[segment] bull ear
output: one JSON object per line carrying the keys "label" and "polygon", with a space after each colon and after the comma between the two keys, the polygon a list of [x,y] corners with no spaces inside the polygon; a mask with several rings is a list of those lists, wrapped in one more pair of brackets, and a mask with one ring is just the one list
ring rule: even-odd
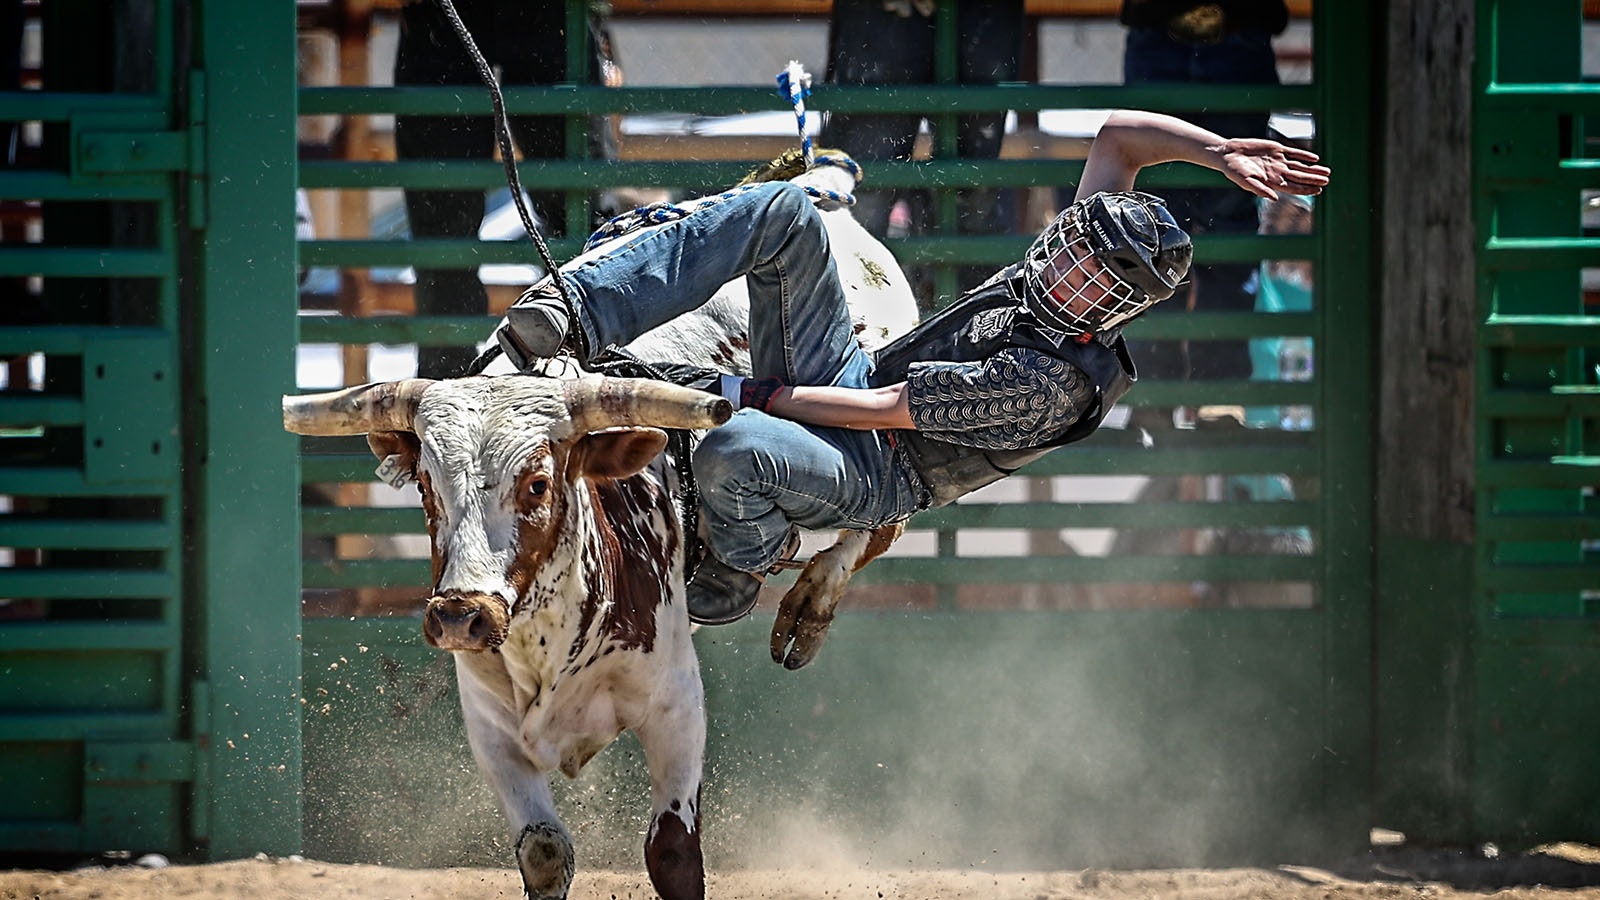
{"label": "bull ear", "polygon": [[638,473],[665,448],[669,437],[664,431],[653,428],[623,428],[587,433],[576,443],[569,459],[569,470],[572,474],[598,478],[625,478]]}
{"label": "bull ear", "polygon": [[399,431],[377,431],[367,434],[367,440],[369,447],[377,458],[382,460],[392,455],[398,456],[402,471],[415,475],[420,455],[420,441],[414,433]]}

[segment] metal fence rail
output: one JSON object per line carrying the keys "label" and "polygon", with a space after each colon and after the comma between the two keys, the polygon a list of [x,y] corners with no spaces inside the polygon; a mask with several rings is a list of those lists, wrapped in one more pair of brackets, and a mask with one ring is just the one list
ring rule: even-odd
{"label": "metal fence rail", "polygon": [[[144,29],[113,16],[96,17],[100,27],[149,52],[145,69],[117,92],[95,93],[113,80],[100,65],[87,64],[76,72],[53,71],[44,91],[0,94],[0,118],[38,131],[18,145],[18,165],[0,176],[0,204],[8,209],[0,273],[7,281],[9,324],[0,330],[7,385],[0,393],[0,492],[6,505],[0,536],[6,559],[0,572],[0,664],[6,688],[0,692],[0,850],[85,851],[128,844],[175,852],[186,844],[192,756],[183,736],[187,727],[183,629],[187,609],[181,549],[183,431],[179,423],[181,377],[176,248],[178,212],[172,171],[187,161],[144,152],[170,138],[173,4],[159,2]],[[44,29],[58,30],[68,9],[41,10]]]}
{"label": "metal fence rail", "polygon": [[[1121,88],[1009,85],[992,88],[922,86],[881,88],[827,87],[809,101],[812,108],[872,112],[932,109],[942,113],[999,107],[1027,110],[1095,104],[1136,105],[1142,101],[1168,109],[1313,109],[1319,94],[1309,86],[1266,88]],[[1315,482],[1326,433],[1320,427],[1290,436],[1272,429],[1236,429],[1225,436],[1169,430],[1152,450],[1108,434],[1089,450],[1060,452],[1027,472],[1032,477],[1100,473],[1202,478],[1263,473]],[[580,123],[593,114],[652,112],[714,113],[734,109],[783,109],[783,102],[770,91],[751,88],[558,88],[506,88],[510,112],[563,114]],[[674,186],[688,193],[720,191],[758,162],[566,160],[524,160],[521,179],[527,188],[566,190],[569,222],[594,188],[644,184]],[[384,240],[356,236],[302,241],[301,264],[342,269],[537,264],[531,247],[522,242],[469,239]],[[299,182],[304,189],[361,192],[381,188],[492,190],[503,186],[503,173],[493,161],[349,161],[303,160]],[[1314,552],[1293,562],[1249,559],[1169,562],[1058,559],[1013,567],[1006,580],[1114,581],[1145,574],[1159,580],[1204,580],[1222,575],[1272,581],[1285,577],[1316,580],[1320,565]],[[1069,185],[1081,172],[1081,159],[976,160],[935,159],[870,165],[868,180],[874,187],[931,187],[944,196],[964,188]],[[415,342],[439,346],[481,344],[492,327],[491,319],[318,314],[301,318],[301,341],[353,346]],[[1141,382],[1128,404],[1163,416],[1177,406],[1301,407],[1320,417],[1325,383],[1316,371],[1305,381]],[[1315,495],[1241,518],[1210,502],[1179,516],[1131,518],[1113,510],[1059,504],[1056,522],[1042,511],[1029,522],[1029,531],[1057,528],[1102,526],[1217,528],[1320,528],[1322,511]],[[301,115],[467,114],[488,112],[486,97],[454,88],[317,87],[301,89]],[[1129,332],[1135,338],[1204,341],[1319,334],[1325,327],[1321,308],[1305,314],[1200,313],[1150,318]],[[1020,256],[1031,236],[958,236],[951,233],[885,241],[906,265],[930,265],[946,276],[962,265],[998,266]],[[1300,259],[1320,268],[1329,239],[1325,227],[1318,234],[1291,236],[1217,235],[1198,241],[1197,260],[1202,263]],[[306,562],[305,585],[318,588],[421,585],[428,570],[421,561],[334,560]],[[304,463],[308,483],[368,482],[361,443],[308,442]],[[890,559],[864,574],[863,583],[984,579],[1003,566],[946,564]],[[338,540],[352,524],[382,522],[384,534],[421,534],[420,517],[397,514],[351,520],[312,506],[301,520],[306,533]],[[961,505],[913,523],[949,535],[962,528],[1002,527],[991,509]],[[1141,185],[1155,189],[1226,184],[1220,176],[1190,167],[1164,166],[1143,175]],[[548,243],[559,259],[577,254],[581,240],[555,238]]]}
{"label": "metal fence rail", "polygon": [[1551,834],[1593,834],[1600,830],[1600,794],[1582,772],[1592,767],[1580,749],[1600,739],[1593,710],[1600,639],[1600,308],[1591,279],[1600,266],[1593,202],[1600,194],[1595,137],[1596,85],[1584,84],[1577,41],[1570,22],[1505,2],[1479,2],[1479,64],[1476,77],[1474,170],[1477,253],[1476,437],[1477,457],[1474,623],[1476,631],[1475,732],[1467,765],[1474,786],[1470,816],[1473,833],[1509,830],[1530,843]]}

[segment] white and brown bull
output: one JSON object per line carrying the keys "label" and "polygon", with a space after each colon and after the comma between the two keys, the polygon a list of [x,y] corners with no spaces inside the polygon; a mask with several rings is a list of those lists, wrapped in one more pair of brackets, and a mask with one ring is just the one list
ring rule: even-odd
{"label": "white and brown bull", "polygon": [[[547,774],[556,769],[571,777],[625,729],[637,734],[651,775],[652,805],[644,855],[653,886],[665,900],[704,896],[699,805],[706,722],[701,681],[684,604],[684,533],[677,509],[677,475],[661,454],[668,429],[707,429],[725,421],[732,411],[722,398],[658,382],[588,376],[572,380],[511,374],[438,381],[412,379],[284,400],[285,428],[303,434],[365,434],[379,458],[394,456],[420,487],[432,547],[433,590],[422,619],[425,641],[453,653],[471,751],[509,820],[526,893],[537,898],[566,897],[575,864],[572,843],[553,806]],[[849,577],[894,541],[899,528],[841,533],[838,543],[815,556],[783,599],[772,635],[772,658],[796,669],[815,657]],[[864,343],[878,344],[914,323],[916,309],[895,261],[842,210],[824,215]],[[643,337],[631,347],[641,358],[687,361],[747,372],[747,304],[735,283],[700,311]]]}
{"label": "white and brown bull", "polygon": [[683,607],[682,532],[674,505],[672,471],[658,460],[667,439],[661,428],[709,428],[732,413],[722,398],[661,383],[590,377],[577,380],[512,376],[438,381],[410,380],[285,401],[285,426],[309,434],[364,433],[379,456],[398,455],[420,485],[432,546],[434,587],[422,629],[430,645],[454,652],[464,718],[473,754],[508,817],[525,888],[535,898],[565,897],[573,871],[573,845],[553,807],[547,775],[557,769],[571,777],[626,728],[636,732],[651,770],[652,817],[645,846],[647,866],[657,891],[668,900],[703,896],[698,809],[705,722],[700,676]]}

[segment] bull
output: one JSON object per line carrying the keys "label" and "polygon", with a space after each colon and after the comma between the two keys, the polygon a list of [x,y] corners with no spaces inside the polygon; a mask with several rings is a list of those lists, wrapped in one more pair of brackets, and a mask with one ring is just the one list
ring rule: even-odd
{"label": "bull", "polygon": [[[483,376],[439,381],[409,379],[284,400],[284,427],[301,434],[365,434],[374,453],[409,473],[419,486],[431,545],[433,587],[421,623],[425,642],[452,653],[471,752],[507,816],[527,897],[564,898],[570,887],[575,859],[571,837],[554,809],[548,777],[553,770],[572,778],[625,729],[636,733],[651,779],[651,810],[643,854],[654,889],[666,900],[701,898],[705,892],[699,806],[706,726],[701,679],[683,599],[686,540],[677,502],[678,474],[662,454],[669,429],[708,429],[728,419],[732,408],[720,397],[660,382],[589,375],[566,379],[498,374],[491,367]],[[773,659],[795,669],[815,658],[849,577],[891,544],[901,529],[893,525],[873,532],[842,532],[836,544],[812,558],[781,602],[770,642]],[[881,344],[914,324],[916,310],[903,275],[886,250],[841,209],[823,214],[864,344]],[[747,294],[734,282],[698,312],[641,337],[629,349],[642,359],[671,359],[748,373]],[[839,170],[816,170],[802,177],[828,179]]]}

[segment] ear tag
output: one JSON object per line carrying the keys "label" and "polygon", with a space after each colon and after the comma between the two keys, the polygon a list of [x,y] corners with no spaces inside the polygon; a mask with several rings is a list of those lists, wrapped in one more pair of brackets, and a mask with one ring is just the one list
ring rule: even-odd
{"label": "ear tag", "polygon": [[403,488],[405,484],[413,480],[409,472],[401,463],[401,458],[399,454],[390,454],[384,458],[374,471],[378,479],[397,489]]}

